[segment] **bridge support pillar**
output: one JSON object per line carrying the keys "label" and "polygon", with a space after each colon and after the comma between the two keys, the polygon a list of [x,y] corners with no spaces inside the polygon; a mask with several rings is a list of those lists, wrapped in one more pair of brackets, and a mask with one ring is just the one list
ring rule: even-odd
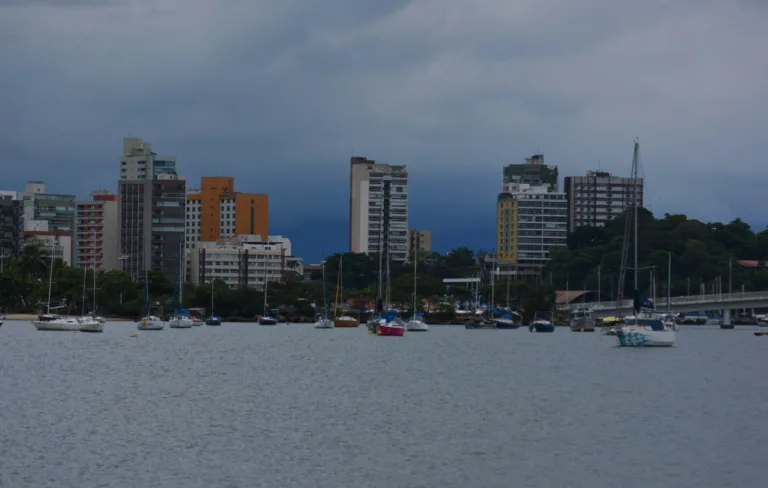
{"label": "bridge support pillar", "polygon": [[727,309],[723,311],[723,325],[727,326],[731,326],[732,324],[731,311],[730,309]]}

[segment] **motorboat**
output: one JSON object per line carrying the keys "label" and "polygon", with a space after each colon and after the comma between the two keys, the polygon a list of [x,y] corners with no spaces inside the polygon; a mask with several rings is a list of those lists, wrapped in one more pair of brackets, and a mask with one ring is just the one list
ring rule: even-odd
{"label": "motorboat", "polygon": [[572,312],[570,319],[570,330],[576,332],[595,332],[595,321],[590,311],[587,309],[581,308],[583,309],[578,309]]}
{"label": "motorboat", "polygon": [[149,331],[163,330],[165,326],[165,322],[160,318],[156,316],[152,315],[147,315],[137,322],[136,322],[138,330]]}
{"label": "motorboat", "polygon": [[423,313],[416,313],[406,324],[406,331],[428,331],[429,329],[427,324],[423,320]]}

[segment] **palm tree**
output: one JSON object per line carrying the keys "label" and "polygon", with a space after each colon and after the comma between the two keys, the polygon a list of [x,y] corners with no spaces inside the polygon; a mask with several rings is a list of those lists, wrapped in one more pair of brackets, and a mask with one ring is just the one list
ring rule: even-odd
{"label": "palm tree", "polygon": [[26,277],[41,280],[47,277],[51,256],[46,255],[38,245],[26,245],[23,251],[18,264],[20,273]]}

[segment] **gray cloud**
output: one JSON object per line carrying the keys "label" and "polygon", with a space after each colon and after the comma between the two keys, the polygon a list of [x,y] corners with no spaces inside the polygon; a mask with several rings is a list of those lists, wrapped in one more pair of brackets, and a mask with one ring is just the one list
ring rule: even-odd
{"label": "gray cloud", "polygon": [[[408,163],[413,175],[414,217],[422,227],[452,227],[445,214],[457,213],[492,225],[492,209],[501,167],[539,150],[565,174],[579,174],[592,166],[626,174],[630,165],[632,139],[640,137],[650,199],[656,212],[687,212],[703,219],[760,218],[753,202],[763,201],[763,183],[753,178],[763,162],[758,132],[767,123],[768,70],[761,47],[768,44],[768,10],[761,1],[588,1],[422,0],[406,1],[296,0],[211,2],[204,0],[5,2],[0,7],[0,91],[0,148],[6,185],[44,177],[64,165],[70,169],[55,180],[57,188],[84,194],[93,187],[114,182],[121,137],[131,133],[152,141],[160,152],[177,156],[190,177],[213,173],[234,174],[242,190],[270,191],[274,223],[282,219],[297,227],[304,220],[345,215],[347,160],[353,152],[386,161]],[[305,205],[319,184],[330,195],[319,204]],[[84,171],[98,181],[81,178]]]}

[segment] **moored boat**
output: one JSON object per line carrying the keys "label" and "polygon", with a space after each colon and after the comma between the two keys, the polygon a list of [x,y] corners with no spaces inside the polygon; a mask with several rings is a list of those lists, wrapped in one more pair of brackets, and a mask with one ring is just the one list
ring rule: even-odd
{"label": "moored boat", "polygon": [[221,318],[217,316],[212,316],[207,319],[206,318],[205,324],[208,326],[221,326],[222,322]]}
{"label": "moored boat", "polygon": [[551,315],[549,312],[545,312],[537,312],[535,313],[533,322],[530,323],[529,328],[529,332],[550,333],[555,331],[555,326],[551,319]]}
{"label": "moored boat", "polygon": [[334,319],[333,323],[335,327],[344,328],[351,328],[359,326],[359,322],[354,318],[349,316],[344,315]]}
{"label": "moored boat", "polygon": [[633,318],[626,321],[617,331],[617,338],[621,347],[670,347],[674,345],[676,338],[676,333],[665,325],[661,320],[652,318]]}
{"label": "moored boat", "polygon": [[258,321],[259,325],[266,326],[278,325],[277,324],[277,319],[273,317],[269,316],[259,316]]}
{"label": "moored boat", "polygon": [[34,321],[33,324],[38,331],[79,331],[81,325],[77,318],[73,317],[62,317],[52,320]]}
{"label": "moored boat", "polygon": [[156,316],[152,315],[147,315],[136,322],[138,330],[147,331],[155,331],[164,329],[165,323],[162,319]]}
{"label": "moored boat", "polygon": [[590,311],[586,309],[579,309],[572,312],[570,319],[570,330],[576,332],[594,332],[595,328],[595,321]]}

